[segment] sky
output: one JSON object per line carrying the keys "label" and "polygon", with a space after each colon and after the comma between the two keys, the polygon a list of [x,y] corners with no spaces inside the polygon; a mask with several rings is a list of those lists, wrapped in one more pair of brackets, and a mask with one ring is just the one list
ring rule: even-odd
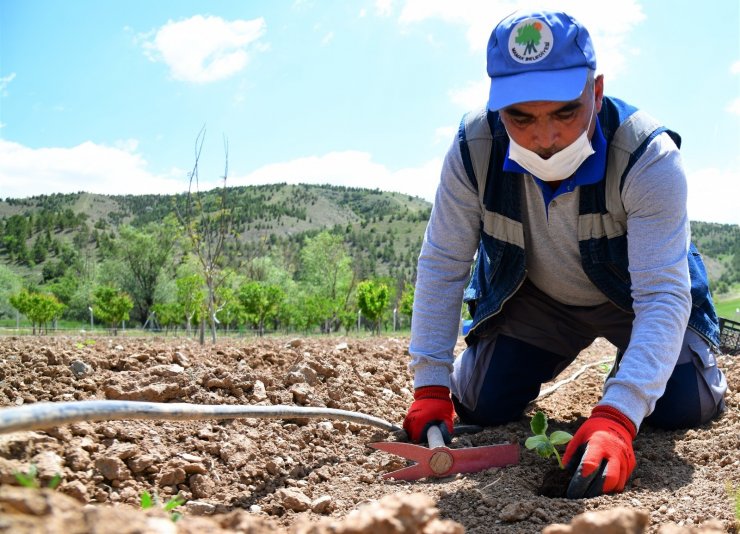
{"label": "sky", "polygon": [[509,1],[481,0],[107,0],[0,0],[0,199],[83,191],[106,194],[169,194],[187,191],[200,133],[204,132],[198,168],[198,189],[204,190],[220,185],[225,175],[228,187],[272,183],[324,183],[401,192],[433,200],[442,162],[464,112],[484,106],[487,99],[486,45],[494,25],[512,11],[533,6],[564,10],[584,23],[593,37],[599,72],[605,76],[605,94],[621,98],[649,113],[682,136],[682,155],[688,178],[690,220],[740,224],[740,3],[736,0],[613,0]]}

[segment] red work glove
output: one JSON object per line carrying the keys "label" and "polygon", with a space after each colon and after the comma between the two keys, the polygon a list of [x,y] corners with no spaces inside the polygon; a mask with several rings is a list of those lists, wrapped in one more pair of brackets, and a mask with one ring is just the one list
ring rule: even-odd
{"label": "red work glove", "polygon": [[636,465],[632,444],[637,432],[634,424],[620,411],[610,406],[597,406],[592,410],[591,417],[584,422],[568,445],[563,457],[563,462],[571,472],[575,472],[567,490],[567,498],[587,498],[609,493],[618,493],[622,491]]}
{"label": "red work glove", "polygon": [[412,442],[417,443],[426,440],[426,432],[431,425],[444,423],[447,432],[442,432],[446,443],[450,442],[453,431],[453,420],[454,410],[449,389],[444,386],[426,386],[415,389],[414,400],[404,421],[403,426]]}

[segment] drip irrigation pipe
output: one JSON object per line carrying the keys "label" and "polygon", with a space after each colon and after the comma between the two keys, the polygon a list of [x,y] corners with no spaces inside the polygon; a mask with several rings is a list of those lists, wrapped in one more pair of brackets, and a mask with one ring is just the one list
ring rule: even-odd
{"label": "drip irrigation pipe", "polygon": [[[16,431],[46,429],[64,424],[86,421],[125,420],[172,420],[177,421],[215,419],[255,418],[262,419],[288,419],[292,418],[327,419],[341,420],[376,427],[396,434],[399,439],[405,439],[403,430],[395,424],[367,414],[338,409],[281,405],[270,406],[218,405],[203,405],[184,403],[165,403],[110,400],[88,400],[90,401],[48,402],[0,409],[0,434]],[[550,394],[566,383],[572,381],[589,368],[611,360],[604,360],[584,366],[567,379],[560,381],[540,393],[538,399]],[[482,428],[474,425],[461,425],[455,427],[455,433],[477,432]]]}
{"label": "drip irrigation pipe", "polygon": [[283,419],[288,418],[314,418],[342,420],[376,427],[391,432],[396,432],[402,429],[392,423],[373,416],[358,412],[327,408],[278,405],[271,406],[215,405],[201,405],[185,403],[166,403],[108,400],[92,400],[86,401],[36,403],[24,406],[5,408],[0,409],[0,434],[14,431],[47,429],[58,425],[84,421],[121,420],[172,420],[176,421],[214,419],[256,418],[260,419],[269,418]]}

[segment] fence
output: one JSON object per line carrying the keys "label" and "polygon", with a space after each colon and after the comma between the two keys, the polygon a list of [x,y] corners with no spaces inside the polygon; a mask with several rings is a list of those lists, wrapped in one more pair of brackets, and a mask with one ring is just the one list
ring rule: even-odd
{"label": "fence", "polygon": [[720,347],[723,352],[731,354],[735,354],[740,353],[740,322],[720,317]]}

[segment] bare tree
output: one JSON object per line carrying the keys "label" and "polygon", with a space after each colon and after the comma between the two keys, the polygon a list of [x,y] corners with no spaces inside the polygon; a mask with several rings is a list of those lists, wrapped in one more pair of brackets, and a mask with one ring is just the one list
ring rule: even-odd
{"label": "bare tree", "polygon": [[194,254],[198,261],[207,290],[206,299],[206,315],[201,319],[199,340],[202,345],[205,341],[205,325],[207,321],[211,331],[212,343],[216,342],[216,316],[215,301],[216,291],[224,281],[225,275],[222,270],[222,263],[225,241],[230,232],[232,219],[231,209],[227,206],[228,142],[224,137],[225,167],[220,191],[208,193],[199,191],[199,163],[205,136],[205,126],[198,134],[195,144],[195,160],[193,168],[189,175],[189,188],[184,200],[184,206],[177,208],[178,219],[184,228]]}

